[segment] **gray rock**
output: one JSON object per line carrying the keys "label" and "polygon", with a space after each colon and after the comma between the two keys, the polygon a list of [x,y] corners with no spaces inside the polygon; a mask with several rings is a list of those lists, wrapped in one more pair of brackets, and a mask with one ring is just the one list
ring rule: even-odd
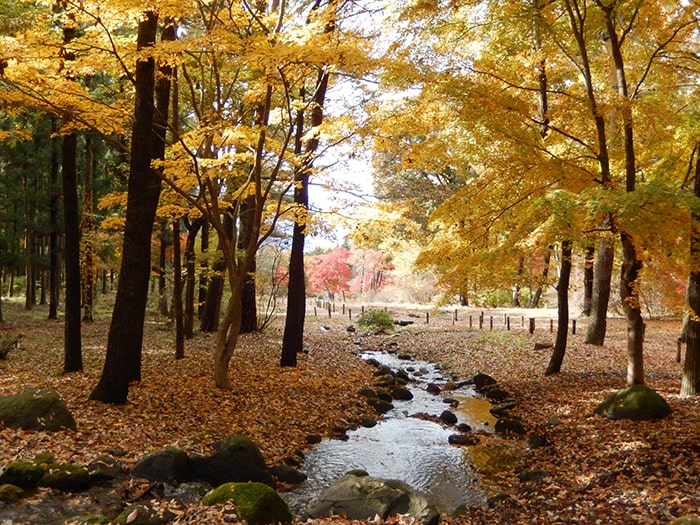
{"label": "gray rock", "polygon": [[142,458],[132,467],[131,472],[132,477],[149,479],[151,481],[161,481],[179,483],[189,479],[189,459],[186,453],[178,448],[170,447],[147,455]]}
{"label": "gray rock", "polygon": [[215,487],[228,482],[246,482],[251,481],[264,483],[274,487],[272,476],[258,447],[250,438],[240,435],[233,435],[214,444],[215,453],[209,457],[195,456],[190,457],[193,479],[201,480]]}
{"label": "gray rock", "polygon": [[0,420],[5,426],[14,429],[57,431],[63,429],[78,430],[74,417],[56,391],[48,389],[38,390],[31,389],[16,395],[0,397]]}
{"label": "gray rock", "polygon": [[426,497],[419,493],[403,482],[395,480],[387,480],[350,473],[342,477],[334,484],[325,491],[308,507],[307,512],[311,518],[318,518],[328,516],[332,514],[343,515],[352,520],[371,519],[378,515],[382,520],[397,514],[407,515],[418,520],[425,525],[437,525],[440,516],[434,504]]}
{"label": "gray rock", "polygon": [[92,461],[87,467],[91,478],[95,480],[104,479],[114,479],[120,476],[123,472],[122,467],[118,460],[110,456],[99,456]]}
{"label": "gray rock", "polygon": [[595,410],[595,413],[609,419],[654,420],[661,419],[671,414],[671,409],[667,402],[656,392],[646,385],[635,385],[609,395]]}

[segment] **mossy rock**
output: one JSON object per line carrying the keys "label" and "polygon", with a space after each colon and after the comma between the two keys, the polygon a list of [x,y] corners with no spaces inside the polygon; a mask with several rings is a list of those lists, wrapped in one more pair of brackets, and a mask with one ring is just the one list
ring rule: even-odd
{"label": "mossy rock", "polygon": [[86,468],[70,464],[53,464],[48,466],[46,471],[39,482],[40,486],[52,488],[66,492],[70,492],[80,490],[85,488],[90,484],[91,480],[90,474]]}
{"label": "mossy rock", "polygon": [[55,457],[53,453],[47,452],[37,454],[33,459],[32,462],[37,465],[43,466],[55,463]]}
{"label": "mossy rock", "polygon": [[376,426],[377,422],[376,418],[366,415],[362,415],[361,418],[361,426],[365,428],[371,428],[375,426]]}
{"label": "mossy rock", "polygon": [[390,387],[391,394],[394,399],[399,400],[410,400],[414,397],[411,391],[405,387],[397,384]]}
{"label": "mossy rock", "polygon": [[520,482],[537,481],[544,479],[548,475],[546,471],[536,469],[534,470],[524,470],[517,474],[517,478]]}
{"label": "mossy rock", "polygon": [[0,471],[0,484],[11,484],[26,489],[35,488],[45,473],[41,465],[22,461],[8,464]]}
{"label": "mossy rock", "polygon": [[376,391],[376,397],[380,399],[381,400],[391,403],[393,401],[393,397],[390,391],[386,389],[382,388],[378,388]]}
{"label": "mossy rock", "polygon": [[363,396],[369,398],[377,397],[377,394],[375,390],[369,387],[364,387],[358,392]]}
{"label": "mossy rock", "polygon": [[646,385],[635,385],[614,393],[605,398],[595,409],[595,413],[612,420],[622,419],[639,420],[658,420],[670,415],[671,409],[667,402],[656,392]]}
{"label": "mossy rock", "polygon": [[368,404],[373,407],[378,414],[382,414],[387,412],[393,409],[394,407],[392,403],[387,401],[376,398],[368,398]]}
{"label": "mossy rock", "polygon": [[223,484],[209,492],[202,500],[202,504],[206,506],[233,502],[240,518],[252,525],[264,525],[282,522],[287,523],[292,520],[292,515],[287,505],[275,491],[265,484],[256,482],[246,483],[237,483],[233,482]]}
{"label": "mossy rock", "polygon": [[692,516],[685,516],[680,518],[679,518],[670,523],[670,525],[700,525],[700,517]]}
{"label": "mossy rock", "polygon": [[0,485],[0,501],[5,502],[14,502],[20,499],[24,495],[24,491],[21,487],[11,484],[7,483]]}

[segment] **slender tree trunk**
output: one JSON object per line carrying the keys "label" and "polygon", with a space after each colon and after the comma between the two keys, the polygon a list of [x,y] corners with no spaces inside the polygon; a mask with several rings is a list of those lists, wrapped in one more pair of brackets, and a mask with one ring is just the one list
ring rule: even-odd
{"label": "slender tree trunk", "polygon": [[[682,334],[686,344],[686,351],[683,365],[681,387],[680,392],[682,396],[695,396],[700,395],[700,212],[693,212],[691,225],[689,258],[690,266],[690,273],[688,279],[686,293],[686,300],[689,314],[685,316]],[[700,198],[700,148],[698,148],[698,154],[696,158],[694,182],[694,195]]]}
{"label": "slender tree trunk", "polygon": [[157,284],[158,286],[158,299],[159,311],[161,315],[168,317],[169,313],[167,291],[166,275],[167,253],[167,248],[170,243],[170,234],[167,223],[167,219],[161,219],[160,224],[160,237],[159,235],[160,244],[158,274]]}
{"label": "slender tree trunk", "polygon": [[569,313],[569,295],[568,295],[571,271],[572,245],[571,241],[566,240],[561,242],[561,265],[559,281],[557,287],[558,309],[558,313],[557,334],[553,352],[544,375],[552,375],[560,372],[566,350],[568,335]]}
{"label": "slender tree trunk", "polygon": [[[227,263],[225,257],[221,257],[213,264],[213,275],[207,279],[208,285],[203,313],[201,320],[200,331],[211,333],[218,332],[221,318],[221,310],[225,281],[225,275],[227,267]],[[223,254],[224,242],[230,242],[234,234],[234,220],[230,212],[224,212],[223,227],[226,233],[226,239],[219,235],[218,250]]]}
{"label": "slender tree trunk", "polygon": [[[512,301],[513,307],[517,308],[521,307],[521,288],[519,282],[515,284],[512,295]],[[520,256],[519,260],[517,274],[518,281],[520,281],[524,272],[524,258]]]}
{"label": "slender tree trunk", "polygon": [[[135,75],[136,100],[135,105],[135,117],[132,131],[130,164],[125,231],[117,294],[109,332],[106,358],[100,381],[89,398],[110,403],[126,403],[129,381],[140,379],[142,343],[151,263],[150,251],[152,229],[161,189],[161,179],[151,168],[153,153],[159,149],[155,142],[164,144],[165,122],[169,97],[169,71],[159,77],[159,92],[165,92],[165,97],[158,96],[160,102],[161,128],[155,125],[155,110],[154,101],[156,69],[154,58],[149,57],[138,59]],[[158,16],[152,11],[147,11],[138,26],[137,49],[143,50],[153,45],[156,39]]]}
{"label": "slender tree trunk", "polygon": [[82,371],[81,330],[80,246],[80,222],[79,213],[76,160],[77,152],[77,135],[70,134],[63,137],[62,174],[65,235],[65,301],[64,346],[64,372]]}
{"label": "slender tree trunk", "polygon": [[[643,344],[645,326],[642,319],[639,293],[640,275],[643,264],[631,235],[622,230],[621,239],[623,256],[620,287],[621,300],[627,323],[627,345],[628,363],[627,382],[630,386],[644,383]],[[625,183],[627,193],[634,193],[636,184],[636,167],[631,102],[629,98],[621,45],[616,31],[615,14],[615,4],[608,5],[596,0],[598,5],[605,15],[605,21],[609,39],[609,44],[615,71],[617,91],[622,100],[621,109],[623,120],[625,160]]]}
{"label": "slender tree trunk", "polygon": [[[208,284],[209,279],[205,271],[208,267],[208,263],[205,259],[202,263],[202,271],[199,278],[198,297],[198,315],[200,322],[204,318]],[[200,249],[202,254],[207,254],[209,247],[209,221],[205,218],[202,224],[202,228]]]}
{"label": "slender tree trunk", "polygon": [[[58,251],[59,249],[59,214],[60,202],[59,179],[59,163],[58,156],[59,144],[60,138],[54,137],[51,141],[50,176],[50,220],[49,247],[49,310],[48,319],[55,320],[58,318],[58,308],[60,285],[60,260]],[[52,134],[57,131],[57,125],[56,118],[52,116],[51,121]]]}
{"label": "slender tree trunk", "polygon": [[549,246],[543,258],[543,269],[541,278],[541,282],[538,286],[533,296],[530,301],[529,306],[531,308],[538,308],[542,293],[545,286],[547,286],[547,282],[551,256],[552,247]]}
{"label": "slender tree trunk", "polygon": [[[256,282],[255,276],[256,268],[256,261],[252,260],[250,266],[250,271],[245,275],[241,294],[242,308],[241,333],[251,333],[258,330],[257,317]],[[249,243],[253,234],[255,206],[256,201],[255,195],[251,195],[241,202],[240,221],[239,250],[245,250]]]}
{"label": "slender tree trunk", "polygon": [[94,191],[93,186],[95,162],[94,153],[94,146],[90,135],[85,136],[85,173],[83,189],[83,210],[80,228],[81,232],[82,272],[81,271],[82,283],[83,317],[83,321],[88,322],[93,321],[93,313],[96,283],[96,253],[93,239],[95,226],[94,221]]}
{"label": "slender tree trunk", "polygon": [[184,334],[183,303],[181,265],[180,230],[180,219],[176,217],[173,222],[173,314],[175,318],[176,336],[176,345],[175,358],[178,359],[184,358]]}
{"label": "slender tree trunk", "polygon": [[604,345],[607,325],[607,314],[610,296],[614,254],[614,249],[610,242],[605,238],[601,238],[597,253],[597,258],[595,268],[589,325],[584,343],[600,346]]}
{"label": "slender tree trunk", "polygon": [[186,222],[188,231],[185,246],[185,251],[184,255],[186,268],[185,273],[186,274],[184,286],[185,291],[184,306],[184,335],[186,339],[192,339],[194,335],[194,328],[195,308],[194,301],[196,277],[196,262],[195,245],[198,231],[200,230],[204,220],[200,218]]}
{"label": "slender tree trunk", "polygon": [[594,270],[595,248],[591,246],[586,249],[584,268],[584,294],[582,314],[586,316],[591,316],[594,278]]}

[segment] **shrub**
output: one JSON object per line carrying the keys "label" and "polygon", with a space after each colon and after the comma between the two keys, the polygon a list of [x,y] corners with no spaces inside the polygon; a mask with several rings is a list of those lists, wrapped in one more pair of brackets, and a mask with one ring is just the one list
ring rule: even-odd
{"label": "shrub", "polygon": [[389,313],[383,310],[372,309],[365,312],[359,317],[357,322],[360,327],[373,334],[385,333],[390,331],[393,329],[394,325],[393,319]]}

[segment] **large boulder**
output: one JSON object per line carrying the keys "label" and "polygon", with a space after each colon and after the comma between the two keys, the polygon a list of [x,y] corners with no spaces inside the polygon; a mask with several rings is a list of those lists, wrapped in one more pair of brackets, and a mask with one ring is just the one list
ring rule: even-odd
{"label": "large boulder", "polygon": [[439,513],[434,505],[429,499],[401,481],[380,479],[358,472],[351,472],[342,477],[326,490],[308,507],[307,512],[311,518],[320,518],[333,514],[342,515],[351,520],[360,520],[371,519],[378,515],[382,520],[397,514],[407,515],[418,520],[425,525],[436,525],[439,520]]}
{"label": "large boulder", "polygon": [[193,479],[203,481],[215,487],[228,482],[246,482],[250,481],[259,482],[274,486],[273,478],[257,445],[248,437],[241,435],[233,435],[214,444],[215,453],[208,457],[198,456],[191,456],[190,461]]}
{"label": "large boulder", "polygon": [[671,409],[667,402],[656,392],[646,385],[635,385],[614,393],[610,395],[596,407],[595,412],[597,414],[613,420],[621,419],[642,420],[658,420],[670,415]]}
{"label": "large boulder", "polygon": [[277,493],[272,488],[265,484],[256,482],[251,483],[226,483],[210,491],[202,500],[202,504],[206,506],[231,502],[235,505],[239,517],[252,525],[262,525],[291,522],[292,515],[287,505]]}
{"label": "large boulder", "polygon": [[36,390],[31,389],[19,394],[0,397],[0,422],[11,429],[42,430],[55,431],[63,429],[78,430],[74,417],[56,391],[50,389]]}
{"label": "large boulder", "polygon": [[190,475],[190,464],[188,455],[183,451],[174,447],[170,447],[147,455],[140,459],[131,469],[131,476],[138,478],[143,478],[153,481],[162,481],[174,483],[179,483],[188,480]]}

